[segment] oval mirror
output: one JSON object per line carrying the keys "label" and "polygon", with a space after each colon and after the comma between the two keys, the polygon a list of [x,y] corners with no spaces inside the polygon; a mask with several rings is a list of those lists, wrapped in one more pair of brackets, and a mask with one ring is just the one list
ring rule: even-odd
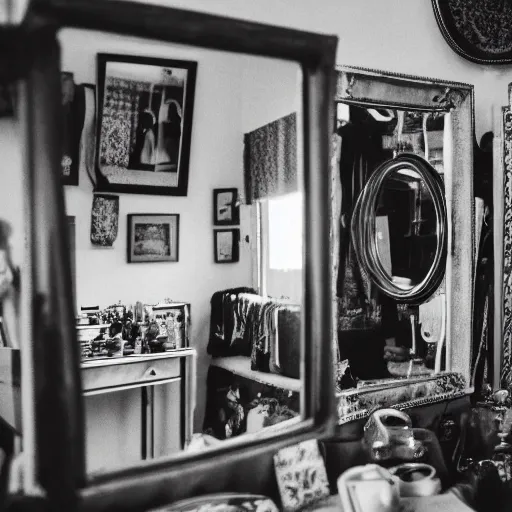
{"label": "oval mirror", "polygon": [[361,267],[385,294],[402,302],[417,303],[424,301],[433,294],[442,281],[445,269],[447,241],[446,237],[447,225],[443,180],[427,161],[414,154],[404,153],[384,163],[373,173],[359,197],[353,214],[351,228],[355,251]]}

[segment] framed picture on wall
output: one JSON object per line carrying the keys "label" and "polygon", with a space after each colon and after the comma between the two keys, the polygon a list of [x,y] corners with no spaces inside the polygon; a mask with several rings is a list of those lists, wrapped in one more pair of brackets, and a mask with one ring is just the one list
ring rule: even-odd
{"label": "framed picture on wall", "polygon": [[189,165],[197,62],[100,53],[97,57],[98,106],[96,156],[97,188],[101,191],[186,196],[188,187]]}
{"label": "framed picture on wall", "polygon": [[214,258],[216,263],[231,263],[239,261],[239,253],[240,229],[220,229],[218,230],[214,230]]}
{"label": "framed picture on wall", "polygon": [[128,217],[128,228],[127,261],[130,263],[141,262],[177,262],[179,259],[179,214],[130,214]]}
{"label": "framed picture on wall", "polygon": [[239,213],[238,190],[235,188],[224,188],[222,189],[214,189],[213,193],[214,213],[214,225],[238,225],[240,221],[239,218]]}

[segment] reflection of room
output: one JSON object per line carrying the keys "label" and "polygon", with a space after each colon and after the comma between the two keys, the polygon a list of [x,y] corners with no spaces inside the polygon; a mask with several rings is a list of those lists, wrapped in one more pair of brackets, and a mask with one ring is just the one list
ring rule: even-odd
{"label": "reflection of room", "polygon": [[[85,32],[67,30],[60,33],[64,68],[73,70],[75,84],[95,83],[96,53],[138,55],[198,62],[190,156],[188,192],[184,197],[115,193],[119,197],[118,214],[108,208],[107,223],[115,217],[117,233],[105,246],[90,245],[92,183],[85,163],[80,166],[79,186],[65,188],[68,213],[75,216],[76,305],[82,324],[78,328],[84,362],[89,471],[95,472],[178,451],[189,445],[193,433],[205,432],[220,439],[258,430],[299,415],[300,376],[298,356],[301,291],[302,212],[295,155],[286,176],[263,176],[248,189],[243,175],[244,133],[247,137],[245,152],[254,145],[252,162],[257,169],[267,147],[277,155],[278,147],[257,143],[277,128],[294,140],[287,153],[297,151],[295,116],[298,110],[298,67],[288,63],[217,52],[122,40],[99,33],[92,43]],[[120,62],[107,62],[105,89],[112,98],[105,101],[100,158],[108,169],[169,171],[169,159],[159,148],[172,117],[178,125],[183,112],[183,79],[165,68]],[[144,116],[151,120],[155,153],[150,163],[135,157]],[[293,261],[275,260],[283,237],[269,232],[270,225],[284,232],[291,218],[294,222],[293,247],[289,253]],[[251,350],[259,338],[256,330],[270,327],[281,336],[281,355],[270,358],[269,344]],[[111,392],[116,373],[132,368],[123,383],[134,388]],[[169,314],[158,311],[180,311],[178,323],[187,332],[177,339]],[[140,370],[147,385],[142,390],[130,380]],[[215,315],[218,305],[235,318],[235,324]],[[141,401],[160,411],[153,417],[141,413]],[[113,133],[112,123],[121,117],[127,128]],[[119,454],[107,462],[102,455],[107,446]],[[258,254],[257,232],[263,233],[265,251]],[[135,360],[146,352],[152,359],[137,367]],[[102,436],[101,416],[113,427]],[[216,345],[217,335],[229,341],[226,349]],[[94,214],[101,217],[107,206],[105,198]],[[252,329],[244,338],[238,319]],[[127,133],[119,153],[117,138],[118,133]],[[116,420],[131,425],[119,432]],[[283,389],[281,396],[270,396],[271,389]],[[281,76],[279,88],[268,76]],[[293,203],[280,200],[293,192]],[[116,321],[122,325],[121,333],[112,329]],[[278,330],[277,325],[288,325],[287,330]],[[111,374],[107,383],[100,375]],[[120,116],[119,101],[125,102]],[[215,214],[220,222],[211,225]],[[216,190],[230,190],[214,196]],[[226,395],[225,386],[234,388]],[[260,217],[259,229],[253,226]]]}
{"label": "reflection of room", "polygon": [[[130,135],[123,149],[112,147],[112,141],[106,142],[100,156],[100,163],[104,165],[118,164],[127,168],[157,171],[178,172],[179,164],[179,153],[181,137],[182,111],[184,107],[184,93],[186,85],[186,72],[180,68],[172,69],[143,64],[137,65],[115,62],[108,62],[106,68],[105,91],[105,103],[103,114],[106,118],[117,113],[115,107],[118,102],[123,101],[123,111],[128,112],[128,117]],[[106,133],[102,132],[101,137],[106,137]],[[108,124],[114,122],[109,120]]]}
{"label": "reflection of room", "polygon": [[[445,113],[391,108],[371,108],[358,105],[340,103],[338,109],[338,132],[341,142],[339,164],[341,200],[341,215],[350,222],[361,208],[363,193],[375,180],[376,175],[390,166],[373,197],[373,218],[366,217],[370,210],[365,209],[361,221],[366,225],[372,223],[375,236],[375,256],[383,272],[395,286],[405,291],[419,285],[431,274],[438,252],[441,221],[439,209],[432,196],[431,185],[407,161],[393,160],[401,155],[417,155],[419,165],[427,165],[441,187],[444,174],[443,152],[449,151],[452,143],[449,129],[445,134]],[[363,380],[428,375],[440,370],[436,363],[436,346],[445,331],[444,303],[445,299],[444,283],[438,280],[438,286],[426,299],[415,303],[390,297],[374,284],[361,260],[361,235],[341,227],[337,292],[339,303],[338,323],[341,358],[350,360],[352,377]],[[441,198],[444,202],[444,189]]]}
{"label": "reflection of room", "polygon": [[[484,512],[512,477],[512,448],[506,438],[512,424],[510,388],[493,394],[488,383],[510,385],[510,257],[509,244],[511,109],[488,109],[507,77],[506,68],[466,62],[431,33],[441,6],[463,13],[463,32],[479,29],[479,46],[492,45],[507,31],[488,30],[494,18],[512,20],[508,2],[432,1],[411,0],[397,10],[382,2],[325,2],[293,10],[276,2],[270,15],[263,2],[248,8],[241,3],[225,14],[339,34],[338,59],[368,68],[337,68],[338,115],[334,138],[321,88],[328,82],[319,63],[333,65],[335,38],[318,38],[331,58],[315,60],[314,44],[304,46],[304,106],[313,101],[302,120],[295,65],[115,35],[66,30],[61,33],[63,102],[66,119],[62,168],[66,207],[33,193],[42,190],[59,200],[58,187],[45,187],[41,175],[53,184],[50,167],[58,168],[56,145],[60,136],[50,128],[56,115],[43,62],[19,96],[29,104],[25,125],[38,127],[36,140],[26,139],[33,154],[26,163],[36,229],[29,233],[37,252],[29,255],[29,290],[24,323],[44,327],[9,339],[0,325],[2,344],[24,347],[24,382],[39,382],[39,390],[23,386],[25,413],[35,400],[37,420],[24,415],[23,456],[12,461],[13,482],[36,502],[46,498],[30,476],[36,475],[50,499],[83,501],[83,509],[141,510],[209,492],[235,491],[237,496],[204,496],[205,509],[224,499],[219,508],[300,511],[305,501],[326,498],[333,509],[381,510],[384,497],[394,512],[401,497],[423,509],[469,510],[466,504]],[[75,14],[74,23],[125,28],[172,39],[172,35],[224,46],[246,30],[248,47],[279,47],[279,29],[212,18],[166,31],[165,9],[126,3],[119,18],[98,18],[114,3],[39,0],[36,24],[27,24],[28,33],[46,23],[44,3],[49,3],[51,25],[60,13]],[[58,469],[80,467],[80,432],[64,429],[82,422],[80,404],[85,404],[87,476],[140,463],[139,467],[87,481]],[[1,362],[0,416],[19,426],[20,418],[3,414],[19,387],[19,362],[12,358],[12,375]],[[77,326],[71,324],[69,279],[55,218],[66,213]],[[495,142],[497,166],[495,192],[492,199],[492,153],[484,157],[472,140],[492,124],[499,128]],[[19,283],[0,232],[0,293],[18,291]],[[311,124],[314,131],[304,148],[307,190],[298,188],[297,127]],[[329,259],[333,259],[333,325],[328,326],[326,310]],[[476,119],[473,86],[405,76],[401,71],[476,83]],[[105,51],[131,60],[105,62],[104,88],[95,57]],[[505,242],[492,228],[493,198],[499,225],[505,200]],[[69,334],[76,330],[82,362],[69,359]],[[177,62],[197,63],[197,81],[189,92],[190,76]],[[470,22],[482,4],[491,14],[483,25]],[[297,31],[282,44],[292,52],[303,40]],[[205,39],[206,34],[219,23],[234,30]],[[328,191],[327,139],[331,141],[331,198]],[[328,227],[327,209],[314,207],[319,200],[331,206],[334,223]],[[2,141],[18,143],[19,135],[0,129]],[[291,439],[307,438],[309,426],[316,431],[300,446],[286,446]],[[185,456],[151,464],[151,460],[186,450]],[[322,243],[304,244],[302,218],[306,216],[307,236]],[[333,349],[335,382],[331,382],[328,348]],[[73,117],[84,117],[80,143]],[[485,195],[486,210],[475,204],[473,195]],[[0,422],[0,448],[5,449],[4,424]],[[169,12],[168,25],[186,14]],[[49,102],[29,102],[35,91]],[[23,166],[6,151],[12,169]],[[12,311],[2,308],[0,315],[12,322]],[[13,220],[18,239],[23,221]],[[79,390],[69,401],[73,379]],[[146,57],[167,61],[150,66]],[[95,114],[100,122],[93,145]],[[192,9],[208,2],[189,0]],[[17,309],[10,294],[5,306]],[[504,316],[503,342],[498,320]],[[213,446],[218,451],[192,455]],[[52,300],[42,308],[45,291]],[[193,115],[186,102],[195,99]],[[223,13],[219,4],[206,7]],[[173,509],[188,510],[181,501]],[[161,11],[162,21],[150,15]]]}

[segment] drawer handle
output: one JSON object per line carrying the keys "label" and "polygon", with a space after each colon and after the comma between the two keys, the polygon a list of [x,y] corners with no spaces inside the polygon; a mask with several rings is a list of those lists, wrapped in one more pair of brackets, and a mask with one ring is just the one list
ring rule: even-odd
{"label": "drawer handle", "polygon": [[148,368],[145,373],[145,377],[151,377],[156,376],[156,370],[153,368]]}

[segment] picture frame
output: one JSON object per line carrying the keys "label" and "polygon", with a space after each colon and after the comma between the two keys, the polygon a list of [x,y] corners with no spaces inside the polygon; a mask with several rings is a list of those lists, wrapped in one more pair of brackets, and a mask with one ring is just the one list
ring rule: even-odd
{"label": "picture frame", "polygon": [[97,57],[98,110],[96,132],[96,159],[97,191],[179,196],[186,196],[188,191],[189,167],[197,62],[147,57],[100,53]]}
{"label": "picture frame", "polygon": [[235,228],[233,229],[224,229],[214,230],[214,259],[216,263],[233,263],[239,261],[239,253],[240,229]]}
{"label": "picture frame", "polygon": [[220,188],[218,189],[214,189],[213,194],[213,221],[215,226],[226,225],[237,225],[240,223],[240,219],[238,199],[238,188]]}
{"label": "picture frame", "polygon": [[179,262],[179,226],[180,214],[174,214],[142,213],[140,214],[129,214],[127,232],[128,236],[127,245],[127,259],[128,263],[160,262]]}

